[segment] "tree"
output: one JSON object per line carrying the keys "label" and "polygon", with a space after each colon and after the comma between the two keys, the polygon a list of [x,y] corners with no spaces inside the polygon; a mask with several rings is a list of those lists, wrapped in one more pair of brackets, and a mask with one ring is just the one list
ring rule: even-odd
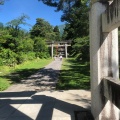
{"label": "tree", "polygon": [[34,41],[33,40],[29,38],[26,38],[21,41],[20,42],[18,48],[17,46],[17,51],[24,52],[25,53],[32,52],[34,48]]}
{"label": "tree", "polygon": [[4,26],[2,22],[0,22],[0,30],[4,28]]}
{"label": "tree", "polygon": [[60,9],[63,13],[62,17],[61,18],[62,21],[66,21],[67,23],[67,27],[66,25],[65,32],[66,30],[64,37],[66,36],[66,39],[77,38],[75,37],[80,37],[88,35],[88,28],[89,30],[88,22],[89,24],[88,20],[89,20],[88,16],[89,4],[90,0],[38,0],[40,1],[44,2],[43,3],[53,7],[56,7],[56,11],[60,11]]}
{"label": "tree", "polygon": [[80,59],[85,61],[89,61],[89,37],[87,36],[83,37],[74,39],[74,44],[72,46],[72,52],[73,56],[75,56],[77,60],[81,60]]}
{"label": "tree", "polygon": [[44,39],[39,37],[35,37],[34,40],[34,50],[36,53],[36,57],[43,58],[48,58],[49,57],[48,48]]}
{"label": "tree", "polygon": [[55,41],[60,41],[61,40],[60,36],[60,32],[58,26],[55,26],[53,30],[53,31],[55,34]]}
{"label": "tree", "polygon": [[30,25],[26,23],[26,19],[28,19],[30,18],[26,15],[24,14],[22,15],[16,19],[12,20],[6,24],[11,33],[13,37],[18,37],[20,29],[20,25]]}
{"label": "tree", "polygon": [[0,47],[8,48],[8,43],[7,43],[10,38],[11,40],[12,36],[13,35],[10,35],[9,31],[3,27],[4,28],[0,29]]}
{"label": "tree", "polygon": [[39,18],[37,18],[36,21],[35,25],[33,26],[30,32],[32,38],[39,37],[45,38],[49,40],[50,39],[51,41],[51,36],[53,33],[53,28],[48,22],[43,19]]}
{"label": "tree", "polygon": [[[37,1],[41,1],[45,4],[49,6],[56,7],[56,11],[60,11],[60,10],[64,11],[65,10],[69,11],[75,4],[78,4],[76,3],[80,0],[39,0]],[[83,0],[79,1],[81,2],[85,1]]]}
{"label": "tree", "polygon": [[89,13],[88,15],[89,6],[87,5],[87,1],[83,3],[79,2],[78,3],[78,4],[73,6],[73,8],[71,8],[71,12],[70,13],[65,11],[64,14],[63,14],[61,19],[64,21],[67,21],[68,24],[66,26],[64,30],[65,32],[66,30],[67,34],[66,39],[75,39],[73,38],[88,36],[89,32]]}

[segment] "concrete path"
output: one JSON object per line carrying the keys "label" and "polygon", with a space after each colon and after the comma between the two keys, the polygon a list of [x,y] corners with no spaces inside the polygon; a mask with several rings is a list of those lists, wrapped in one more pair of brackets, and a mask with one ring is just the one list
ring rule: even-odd
{"label": "concrete path", "polygon": [[[65,90],[55,91],[54,89],[56,81],[57,83],[57,78],[59,73],[60,67],[62,63],[61,61],[53,61],[52,63],[48,65],[43,69],[39,71],[35,74],[31,76],[26,80],[28,81],[24,80],[23,79],[22,84],[18,84],[11,87],[5,91],[1,92],[0,93],[0,120],[78,120],[76,119],[75,118],[75,111],[83,111],[90,110],[91,103],[90,92],[91,91],[81,90],[71,90],[63,91]],[[41,84],[42,86],[44,88],[41,88]],[[80,120],[84,120],[82,119],[77,119]]]}
{"label": "concrete path", "polygon": [[61,61],[58,59],[56,59],[56,60],[47,65],[45,68],[41,69],[36,73],[32,75],[29,77],[27,78],[29,79],[21,80],[21,83],[19,84],[15,84],[8,88],[6,91],[13,91],[11,92],[18,91],[41,91],[50,90],[54,90],[57,82],[58,81],[58,77],[61,67],[62,61]]}

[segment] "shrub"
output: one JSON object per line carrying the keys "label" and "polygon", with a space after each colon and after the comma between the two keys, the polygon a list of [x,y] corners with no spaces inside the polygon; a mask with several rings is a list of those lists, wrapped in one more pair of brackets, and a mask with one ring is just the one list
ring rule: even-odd
{"label": "shrub", "polygon": [[27,61],[27,54],[23,53],[24,52],[19,52],[17,55],[17,63],[20,64],[23,62]]}
{"label": "shrub", "polygon": [[32,60],[36,58],[35,56],[35,52],[28,52],[27,55],[27,60]]}
{"label": "shrub", "polygon": [[9,66],[16,63],[16,56],[17,56],[15,52],[14,52],[9,49],[2,49],[0,53],[0,59],[1,57],[0,61],[0,65],[8,65]]}

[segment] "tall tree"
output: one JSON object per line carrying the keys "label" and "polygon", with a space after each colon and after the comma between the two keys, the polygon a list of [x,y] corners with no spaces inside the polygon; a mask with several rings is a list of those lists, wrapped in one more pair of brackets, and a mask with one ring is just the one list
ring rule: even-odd
{"label": "tall tree", "polygon": [[6,24],[9,29],[10,29],[11,33],[14,37],[17,37],[19,34],[20,29],[20,25],[30,25],[26,23],[26,19],[28,19],[30,18],[26,15],[24,14],[22,15],[21,16],[17,18],[12,20]]}
{"label": "tall tree", "polygon": [[78,0],[39,0],[37,1],[41,1],[45,4],[50,6],[58,8],[55,10],[58,11],[63,10],[61,11],[68,10],[69,11],[72,7],[73,5],[77,3],[77,1],[80,1]]}
{"label": "tall tree", "polygon": [[71,39],[71,38],[73,39],[77,37],[81,37],[86,36],[90,33],[88,33],[89,31],[89,20],[88,22],[89,18],[89,14],[88,11],[89,9],[88,2],[87,0],[83,2],[77,1],[77,3],[71,8],[70,12],[66,11],[64,11],[64,13],[61,18],[63,21],[67,21],[68,25],[67,23],[65,30],[67,33],[67,39]]}
{"label": "tall tree", "polygon": [[[62,11],[63,13],[63,14],[61,18],[62,21],[66,21],[67,23],[67,27],[66,25],[65,32],[66,30],[64,37],[66,36],[67,38],[65,39],[77,38],[75,37],[80,37],[88,35],[88,28],[89,30],[88,22],[89,24],[88,19],[89,19],[88,16],[89,4],[90,0],[38,0],[40,1],[44,2],[43,3],[53,7],[56,7],[56,11]],[[66,33],[67,31],[67,35]]]}
{"label": "tall tree", "polygon": [[61,40],[60,36],[60,32],[58,26],[55,26],[53,30],[53,31],[55,34],[55,41],[60,41]]}
{"label": "tall tree", "polygon": [[31,32],[30,30],[31,36],[32,38],[37,37],[49,38],[48,39],[50,38],[50,34],[53,32],[53,28],[48,22],[43,19],[39,18],[37,18],[36,21],[35,25],[32,27]]}

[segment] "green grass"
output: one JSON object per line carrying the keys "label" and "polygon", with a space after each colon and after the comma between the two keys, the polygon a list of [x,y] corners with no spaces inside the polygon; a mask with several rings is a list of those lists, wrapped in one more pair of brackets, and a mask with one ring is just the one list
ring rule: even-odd
{"label": "green grass", "polygon": [[28,77],[36,72],[41,68],[42,68],[48,64],[53,60],[51,59],[36,59],[36,60],[24,62],[23,64],[17,65],[16,65],[14,69],[14,67],[2,66],[0,68],[0,91],[2,91],[8,88],[11,84],[18,83],[22,80],[20,79],[24,79]]}
{"label": "green grass", "polygon": [[57,86],[56,90],[57,89],[67,90],[70,89],[88,89],[86,90],[90,89],[90,69],[89,65],[90,66],[88,62],[82,62],[84,61],[79,62],[72,58],[68,58],[70,59],[64,59],[63,61],[61,70],[58,83]]}

